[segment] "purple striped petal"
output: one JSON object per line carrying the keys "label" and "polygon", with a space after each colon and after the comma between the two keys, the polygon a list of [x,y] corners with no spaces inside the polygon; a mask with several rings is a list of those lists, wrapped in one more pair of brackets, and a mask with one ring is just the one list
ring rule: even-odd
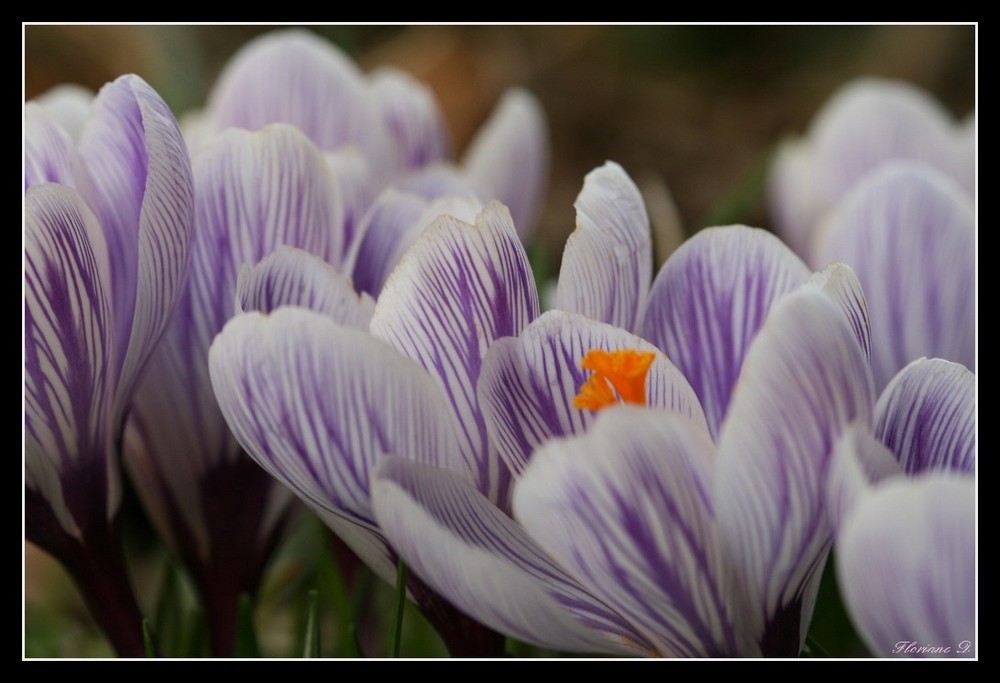
{"label": "purple striped petal", "polygon": [[816,245],[815,262],[843,261],[853,268],[864,289],[873,323],[872,362],[877,387],[881,388],[910,361],[923,356],[946,358],[974,368],[975,354],[975,218],[970,199],[954,182],[927,166],[914,163],[895,162],[882,167],[855,187],[829,218]]}
{"label": "purple striped petal", "polygon": [[[116,460],[111,456],[114,439],[109,411],[114,388],[110,360],[113,319],[110,304],[108,250],[97,219],[74,189],[55,184],[43,184],[29,189],[25,198],[24,308],[24,351],[25,487],[46,501],[64,532],[79,537],[89,522],[88,515],[111,515],[118,509],[120,485]],[[44,541],[41,520],[27,514],[25,522],[29,540]]]}
{"label": "purple striped petal", "polygon": [[[340,216],[337,194],[322,154],[296,128],[277,124],[256,133],[232,130],[215,137],[196,157],[194,170],[196,186],[195,240],[190,278],[175,316],[136,395],[125,442],[125,459],[137,482],[139,493],[162,527],[175,529],[168,537],[193,539],[195,548],[188,548],[188,554],[202,556],[212,545],[209,528],[214,522],[207,512],[215,500],[228,500],[241,507],[249,499],[221,494],[235,486],[223,473],[239,466],[246,456],[227,428],[212,391],[207,362],[208,349],[213,339],[234,312],[238,271],[244,263],[255,263],[279,245],[288,244],[326,255],[339,253],[336,237]],[[270,480],[256,468],[241,474],[239,486],[267,492]],[[265,507],[257,504],[242,518]],[[238,515],[232,509],[222,516]],[[275,493],[260,493],[270,499]]]}
{"label": "purple striped petal", "polygon": [[589,173],[574,206],[577,212],[576,229],[567,240],[561,267],[555,308],[585,315],[599,321],[632,331],[637,331],[652,276],[652,243],[648,216],[640,192],[621,166],[607,161],[603,166]]}
{"label": "purple striped petal", "polygon": [[871,328],[867,304],[860,282],[852,269],[844,263],[835,262],[822,271],[814,273],[807,281],[807,285],[817,287],[833,300],[841,309],[847,321],[853,330],[866,359],[870,362],[871,354]]}
{"label": "purple striped petal", "polygon": [[281,246],[254,266],[246,264],[241,268],[236,285],[236,303],[238,312],[255,311],[269,313],[281,306],[295,306],[305,308],[327,315],[339,324],[367,331],[376,302],[368,294],[356,294],[349,278],[339,273],[325,261],[301,249]]}
{"label": "purple striped petal", "polygon": [[490,438],[514,476],[522,475],[535,449],[554,437],[583,433],[596,417],[592,411],[574,408],[574,399],[591,374],[580,366],[580,362],[590,349],[633,349],[658,352],[650,368],[646,383],[647,404],[684,415],[707,430],[703,413],[696,397],[683,375],[652,345],[629,332],[571,313],[551,311],[544,314],[525,329],[518,338],[502,339],[493,344],[484,360],[477,389],[478,397]]}
{"label": "purple striped petal", "polygon": [[706,431],[687,422],[633,406],[606,410],[585,436],[549,442],[538,450],[515,490],[514,512],[533,539],[583,585],[628,620],[653,644],[658,654],[665,656],[732,656],[740,652],[721,582],[721,563],[711,501],[711,459],[714,446]]}
{"label": "purple striped petal", "polygon": [[340,326],[321,314],[286,306],[265,317],[258,313],[241,314],[228,323],[213,344],[208,357],[212,383],[221,410],[235,437],[256,462],[313,507],[364,525],[373,523],[370,495],[370,475],[383,456],[396,455],[427,463],[461,467],[454,435],[454,422],[437,387],[421,368],[362,331]]}
{"label": "purple striped petal", "polygon": [[526,90],[515,88],[505,92],[489,119],[477,133],[464,154],[463,165],[473,179],[485,188],[488,199],[498,199],[509,208],[519,235],[523,242],[529,241],[534,232],[547,188],[550,160],[548,133],[544,111],[534,96]]}
{"label": "purple striped petal", "polygon": [[72,186],[74,182],[72,163],[74,152],[72,143],[67,133],[49,115],[40,105],[34,102],[29,102],[25,105],[24,118],[24,189],[47,182],[52,182]]}
{"label": "purple striped petal", "polygon": [[875,410],[875,434],[896,456],[907,473],[912,474],[926,470],[943,469],[972,474],[976,466],[976,430],[975,375],[964,366],[939,359],[920,359],[911,363],[893,378],[877,402]]}
{"label": "purple striped petal", "polygon": [[873,436],[868,426],[862,423],[848,425],[838,441],[831,459],[826,488],[827,502],[831,524],[835,533],[842,529],[845,521],[864,496],[872,490],[875,485],[885,479],[903,474],[903,470],[893,454]]}
{"label": "purple striped petal", "polygon": [[415,169],[450,157],[450,145],[445,119],[434,93],[427,87],[405,72],[391,68],[381,68],[371,75],[371,88],[387,128],[396,148],[397,166],[400,170]]}
{"label": "purple striped petal", "polygon": [[387,140],[377,104],[360,72],[351,60],[331,43],[309,32],[298,30],[286,30],[265,34],[246,44],[231,60],[217,81],[209,98],[208,113],[216,132],[233,126],[253,131],[277,121],[299,127],[321,150],[332,151],[349,144],[357,144],[369,160],[378,161],[385,152]]}
{"label": "purple striped petal", "polygon": [[713,436],[718,433],[730,401],[730,397],[749,347],[774,302],[783,295],[802,284],[810,274],[805,264],[774,236],[762,230],[738,226],[705,229],[689,240],[667,260],[652,286],[642,329],[644,337],[661,349],[686,377],[700,400]]}
{"label": "purple striped petal", "polygon": [[354,269],[354,276],[358,289],[376,296],[380,293],[391,273],[405,252],[413,245],[423,232],[438,216],[447,214],[467,222],[473,222],[483,205],[470,196],[448,196],[432,201],[428,201],[416,195],[390,188],[381,194],[364,218],[362,225],[362,236]]}
{"label": "purple striped petal", "polygon": [[925,92],[905,82],[871,78],[854,80],[836,92],[813,123],[811,133],[815,145],[819,179],[831,203],[838,201],[864,176],[884,162],[903,159],[922,161],[953,177],[958,173],[958,149],[952,117],[940,104]]}
{"label": "purple striped petal", "polygon": [[912,480],[899,479],[889,482],[861,501],[838,538],[836,556],[838,580],[846,608],[873,655],[880,657],[976,657],[976,486],[973,479],[948,473],[931,473]]}
{"label": "purple striped petal", "polygon": [[376,516],[387,537],[406,562],[431,587],[465,613],[495,629],[525,641],[560,650],[628,654],[649,652],[649,645],[615,614],[586,592],[551,561],[520,527],[465,481],[452,472],[391,458],[380,466],[373,485],[373,498]]}
{"label": "purple striped petal", "polygon": [[510,474],[489,441],[475,391],[484,356],[492,342],[506,336],[515,336],[538,315],[537,296],[531,270],[506,208],[498,202],[491,202],[480,212],[474,226],[448,215],[438,217],[402,258],[380,294],[370,328],[372,332],[424,366],[445,392],[460,424],[459,439],[462,455],[476,475],[476,486],[494,502],[506,505]]}
{"label": "purple striped petal", "polygon": [[870,370],[854,334],[837,305],[823,293],[807,286],[776,303],[748,352],[719,440],[719,452],[716,464],[715,498],[721,538],[727,554],[731,592],[745,623],[740,628],[757,640],[766,656],[797,656],[811,616],[812,602],[830,542],[830,530],[825,503],[825,478],[833,449],[844,427],[855,420],[870,426],[874,401]]}
{"label": "purple striped petal", "polygon": [[193,189],[190,163],[181,133],[169,108],[154,90],[137,76],[123,76],[102,88],[95,100],[93,113],[82,133],[77,153],[87,172],[76,180],[81,192],[101,222],[108,246],[117,361],[119,403],[115,413],[122,414],[142,369],[168,323],[187,276],[192,235]]}
{"label": "purple striped petal", "polygon": [[379,190],[369,163],[356,147],[348,147],[325,155],[327,164],[338,190],[342,212],[342,249],[345,257],[338,260],[343,273],[353,270],[361,237],[362,219]]}

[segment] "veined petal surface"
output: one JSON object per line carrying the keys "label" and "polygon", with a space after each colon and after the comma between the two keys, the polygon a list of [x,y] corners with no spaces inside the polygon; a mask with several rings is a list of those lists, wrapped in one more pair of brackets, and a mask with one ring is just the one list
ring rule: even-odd
{"label": "veined petal surface", "polygon": [[855,421],[871,426],[874,401],[870,369],[853,331],[838,305],[824,293],[808,287],[787,295],[775,305],[748,352],[719,440],[714,492],[721,539],[726,554],[731,594],[744,622],[739,629],[759,642],[766,656],[797,656],[811,616],[812,600],[832,538],[825,503],[825,480],[835,444],[846,426]]}
{"label": "veined petal surface", "polygon": [[594,349],[607,350],[632,349],[657,353],[646,378],[646,401],[648,405],[685,416],[707,431],[704,415],[693,391],[681,373],[654,346],[627,331],[572,313],[551,311],[544,314],[526,328],[518,338],[502,339],[493,344],[484,360],[477,389],[479,401],[490,437],[515,477],[522,474],[534,450],[551,438],[582,433],[596,418],[595,412],[574,408],[574,400],[590,374],[579,365],[587,352]]}
{"label": "veined petal surface", "polygon": [[689,240],[668,259],[653,282],[642,328],[644,337],[661,349],[686,377],[700,400],[713,436],[718,434],[746,354],[771,307],[781,296],[802,284],[811,275],[806,265],[772,234],[742,225],[704,229]]}
{"label": "veined petal surface", "polygon": [[459,423],[459,443],[469,468],[477,473],[476,486],[494,502],[506,506],[510,474],[489,440],[475,391],[484,356],[492,343],[505,336],[515,336],[538,315],[537,295],[531,270],[506,208],[497,201],[486,205],[473,226],[447,214],[437,218],[402,258],[380,294],[369,330],[423,366],[443,389]]}
{"label": "veined petal surface", "polygon": [[621,618],[581,588],[528,537],[524,530],[467,482],[451,472],[396,459],[387,459],[377,471],[373,493],[376,516],[385,533],[411,568],[435,590],[466,613],[497,630],[545,647],[581,652],[642,653],[650,648]]}
{"label": "veined petal surface", "polygon": [[563,255],[556,300],[556,308],[583,314],[599,321],[637,332],[652,276],[652,241],[647,213],[639,190],[621,166],[613,162],[608,162],[586,175],[584,186],[575,203],[577,214],[576,230],[568,237]]}
{"label": "veined petal surface", "polygon": [[911,475],[929,469],[942,469],[971,474],[976,470],[975,376],[965,366],[939,359],[919,359],[909,364],[893,378],[877,402],[875,410],[875,434],[896,456],[907,473]]}
{"label": "veined petal surface", "polygon": [[711,497],[711,458],[714,446],[706,431],[681,418],[666,417],[646,409],[628,406],[607,409],[585,436],[551,441],[537,451],[515,490],[514,512],[534,540],[585,586],[635,626],[663,656],[734,656],[739,651],[722,581],[721,564]]}

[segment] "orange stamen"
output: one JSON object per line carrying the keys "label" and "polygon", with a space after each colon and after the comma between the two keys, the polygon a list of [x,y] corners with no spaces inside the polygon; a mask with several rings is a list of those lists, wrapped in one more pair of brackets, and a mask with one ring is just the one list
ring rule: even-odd
{"label": "orange stamen", "polygon": [[617,403],[615,392],[620,402],[641,405],[646,405],[645,381],[650,367],[655,357],[655,353],[630,349],[609,351],[594,349],[589,351],[581,361],[581,368],[595,372],[581,388],[574,401],[574,407],[578,409],[587,409],[595,411]]}

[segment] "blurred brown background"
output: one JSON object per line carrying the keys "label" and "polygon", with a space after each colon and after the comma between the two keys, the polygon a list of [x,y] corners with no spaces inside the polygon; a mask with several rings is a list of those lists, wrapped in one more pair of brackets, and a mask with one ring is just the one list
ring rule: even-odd
{"label": "blurred brown background", "polygon": [[[657,174],[667,182],[686,231],[735,216],[745,223],[766,227],[769,221],[759,193],[768,152],[784,133],[800,132],[834,89],[854,76],[873,75],[905,79],[931,92],[956,116],[965,117],[976,105],[976,28],[970,25],[850,26],[351,26],[309,27],[349,51],[366,71],[384,63],[402,67],[429,83],[437,93],[450,123],[455,149],[460,152],[505,87],[520,83],[536,93],[548,113],[552,140],[552,179],[539,237],[550,260],[555,262],[574,220],[572,203],[587,172],[607,159],[618,161],[639,181]],[[238,47],[268,26],[40,26],[25,26],[25,98],[31,98],[58,82],[75,81],[96,88],[124,72],[135,72],[147,79],[179,114],[202,103],[219,69]]]}

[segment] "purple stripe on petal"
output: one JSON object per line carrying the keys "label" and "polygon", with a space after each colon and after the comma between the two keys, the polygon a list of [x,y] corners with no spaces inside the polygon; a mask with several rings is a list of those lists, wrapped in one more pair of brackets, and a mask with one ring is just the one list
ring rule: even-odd
{"label": "purple stripe on petal", "polygon": [[361,237],[361,221],[379,189],[368,162],[356,147],[348,147],[325,155],[327,165],[338,190],[342,212],[342,237],[339,241],[339,252],[335,253],[331,259],[345,273],[353,270]]}
{"label": "purple stripe on petal", "polygon": [[415,169],[450,157],[450,145],[444,116],[432,91],[405,72],[391,68],[381,68],[371,75],[371,88],[389,133],[395,145],[398,169],[403,170]]}
{"label": "purple stripe on petal", "polygon": [[835,262],[822,271],[813,274],[807,281],[807,285],[817,287],[833,300],[841,309],[848,323],[851,327],[867,360],[871,360],[871,327],[867,304],[861,285],[852,269],[844,263]]}
{"label": "purple stripe on petal", "polygon": [[808,267],[771,233],[742,226],[705,229],[689,240],[668,259],[652,285],[642,330],[644,337],[660,348],[686,377],[700,400],[713,435],[718,434],[746,353],[772,305],[779,297],[800,285],[809,275]]}
{"label": "purple stripe on petal", "polygon": [[577,214],[576,229],[567,240],[559,277],[556,308],[583,314],[596,320],[632,331],[637,331],[652,276],[652,243],[648,216],[640,192],[621,166],[611,161],[587,175],[582,189],[575,203]]}
{"label": "purple stripe on petal", "polygon": [[514,512],[533,539],[587,588],[629,621],[665,656],[733,656],[740,652],[721,582],[721,567],[711,500],[711,456],[714,446],[706,431],[686,421],[632,406],[605,410],[587,434],[576,438],[552,441],[539,449],[515,490]]}
{"label": "purple stripe on petal", "polygon": [[633,349],[658,352],[650,369],[646,384],[648,404],[684,415],[707,429],[701,408],[685,378],[654,346],[628,332],[570,312],[550,311],[529,325],[517,339],[502,339],[493,344],[484,360],[477,391],[479,401],[490,437],[514,476],[522,474],[536,448],[552,438],[582,433],[595,417],[594,412],[574,408],[574,399],[591,374],[579,364],[589,350]]}
{"label": "purple stripe on petal", "polygon": [[748,352],[719,440],[715,487],[716,510],[724,551],[728,556],[729,585],[742,621],[740,629],[760,641],[767,656],[797,656],[811,615],[805,598],[819,579],[830,543],[831,534],[825,502],[825,480],[833,449],[844,427],[855,420],[870,426],[874,402],[870,370],[853,331],[838,305],[823,293],[807,286],[776,303]]}
{"label": "purple stripe on petal", "polygon": [[650,646],[614,613],[591,596],[548,559],[519,526],[461,478],[451,472],[395,459],[385,461],[377,472],[372,494],[379,524],[405,561],[426,583],[461,610],[494,629],[546,647],[582,652],[641,653]]}
{"label": "purple stripe on petal", "polygon": [[903,474],[902,468],[892,453],[873,436],[868,426],[860,422],[848,425],[838,441],[831,459],[826,487],[827,503],[831,525],[836,533],[864,495],[871,491],[875,485],[885,479]]}
{"label": "purple stripe on petal", "polygon": [[439,391],[424,371],[366,333],[338,325],[321,314],[286,306],[265,317],[257,313],[241,314],[229,322],[213,344],[208,357],[213,387],[225,420],[241,445],[261,466],[313,507],[363,523],[372,523],[369,491],[371,471],[383,456],[395,455],[429,463],[462,467],[454,438],[454,422]]}
{"label": "purple stripe on petal", "polygon": [[974,657],[978,652],[976,637],[976,524],[975,483],[972,479],[945,472],[925,474],[914,479],[896,479],[863,498],[837,538],[837,575],[845,606],[872,654],[878,657]]}
{"label": "purple stripe on petal", "polygon": [[854,269],[867,297],[872,323],[872,367],[879,390],[910,361],[923,356],[945,358],[974,368],[975,355],[975,219],[970,198],[954,182],[928,166],[912,162],[895,162],[885,165],[857,184],[826,222],[814,253],[816,263],[842,260]]}
{"label": "purple stripe on petal", "polygon": [[[112,514],[117,508],[117,466],[109,451],[115,435],[109,434],[113,376],[109,367],[113,321],[110,307],[108,251],[97,219],[74,189],[55,184],[44,184],[30,188],[25,197],[24,309],[25,417],[25,486],[45,498],[65,532],[78,535],[77,526],[87,526],[87,514]],[[29,539],[35,540],[31,519],[26,521]]]}
{"label": "purple stripe on petal", "polygon": [[975,375],[964,366],[939,359],[921,359],[912,362],[893,378],[877,402],[875,432],[878,437],[896,456],[907,473],[912,474],[926,470],[943,469],[972,474],[976,465]]}
{"label": "purple stripe on petal", "polygon": [[489,441],[475,391],[483,359],[492,342],[506,336],[515,336],[538,315],[537,295],[527,257],[514,230],[508,210],[497,202],[490,202],[479,215],[474,226],[448,215],[438,217],[400,261],[379,297],[370,328],[372,332],[424,366],[444,390],[460,423],[459,443],[469,467],[477,472],[477,487],[493,501],[506,505],[510,473]]}
{"label": "purple stripe on petal", "polygon": [[544,111],[534,96],[526,90],[515,88],[505,92],[488,120],[479,130],[465,152],[462,164],[473,179],[485,189],[488,199],[497,199],[509,207],[519,236],[525,242],[529,241],[534,232],[547,186],[550,162],[548,132]]}
{"label": "purple stripe on petal", "polygon": [[117,333],[116,346],[119,390],[116,414],[122,415],[139,375],[168,322],[187,276],[192,235],[193,191],[190,163],[185,145],[173,114],[159,95],[137,76],[124,76],[102,88],[94,103],[94,110],[81,135],[78,155],[87,172],[76,179],[83,195],[100,220],[106,236],[111,266],[110,288],[114,294],[113,311]]}
{"label": "purple stripe on petal", "polygon": [[341,325],[367,330],[376,303],[368,294],[356,294],[349,278],[339,273],[323,260],[301,249],[281,246],[254,266],[245,263],[239,274],[236,289],[237,308],[241,312],[254,310],[269,313],[281,306],[297,306],[325,314]]}
{"label": "purple stripe on petal", "polygon": [[354,269],[354,277],[358,290],[378,296],[390,274],[404,254],[416,241],[427,227],[440,215],[448,214],[467,222],[473,222],[483,206],[470,196],[443,197],[430,202],[416,195],[390,188],[381,194],[363,219],[362,236]]}

